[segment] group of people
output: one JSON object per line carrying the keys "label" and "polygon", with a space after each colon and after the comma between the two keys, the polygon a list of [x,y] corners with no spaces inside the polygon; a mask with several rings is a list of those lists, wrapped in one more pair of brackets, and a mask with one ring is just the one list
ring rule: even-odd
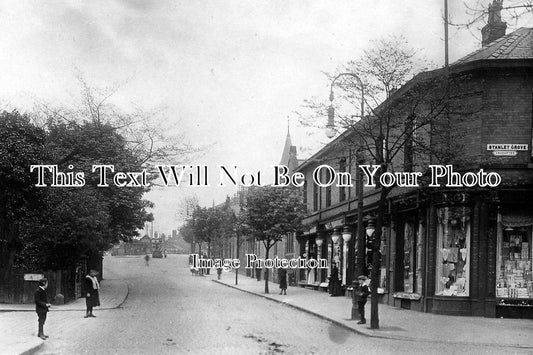
{"label": "group of people", "polygon": [[[190,269],[192,276],[202,276],[209,275],[210,273],[210,268],[202,268],[194,267],[193,262],[193,258],[192,254],[190,255],[189,256],[189,263]],[[200,254],[200,259],[209,259],[209,257],[205,254]],[[221,268],[219,272],[219,270],[217,270],[218,278],[219,280],[222,270]]]}
{"label": "group of people", "polygon": [[[48,336],[44,334],[44,325],[51,306],[49,302],[47,293],[48,281],[45,277],[38,281],[38,287],[34,294],[34,299],[36,307],[36,311],[38,318],[38,337],[44,340],[48,338]],[[98,272],[92,268],[84,280],[84,292],[83,294],[86,299],[86,314],[84,318],[91,318],[96,317],[93,313],[93,307],[100,306],[99,291],[100,287],[97,276]]]}

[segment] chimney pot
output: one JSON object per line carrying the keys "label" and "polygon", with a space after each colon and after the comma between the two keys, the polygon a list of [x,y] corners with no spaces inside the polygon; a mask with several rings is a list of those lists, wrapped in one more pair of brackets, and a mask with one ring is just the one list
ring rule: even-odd
{"label": "chimney pot", "polygon": [[503,0],[495,0],[488,6],[488,23],[481,29],[482,35],[482,47],[486,46],[492,42],[504,36],[505,36],[507,24],[501,20],[501,11],[503,7]]}

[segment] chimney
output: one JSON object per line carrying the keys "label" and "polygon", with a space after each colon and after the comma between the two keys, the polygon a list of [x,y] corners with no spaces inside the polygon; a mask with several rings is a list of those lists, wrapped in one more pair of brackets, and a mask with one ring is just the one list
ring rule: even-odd
{"label": "chimney", "polygon": [[501,21],[501,12],[502,8],[503,0],[495,0],[489,5],[488,12],[489,16],[487,25],[484,26],[481,31],[482,33],[482,47],[486,47],[488,45],[492,42],[504,36],[505,36],[506,28],[507,27],[506,23]]}

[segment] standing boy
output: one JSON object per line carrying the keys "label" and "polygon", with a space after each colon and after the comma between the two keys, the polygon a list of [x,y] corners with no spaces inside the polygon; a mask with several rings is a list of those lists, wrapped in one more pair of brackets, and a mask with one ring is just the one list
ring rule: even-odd
{"label": "standing boy", "polygon": [[93,313],[93,307],[100,306],[99,293],[100,286],[97,278],[98,272],[92,268],[89,273],[85,279],[86,304],[87,310],[86,308],[86,313],[85,318],[96,317]]}
{"label": "standing boy", "polygon": [[365,305],[367,301],[367,298],[370,293],[370,291],[368,287],[365,283],[366,279],[366,276],[362,275],[358,277],[358,279],[359,284],[357,286],[355,291],[358,298],[358,309],[361,316],[361,317],[360,321],[356,324],[364,324],[366,323],[365,314]]}
{"label": "standing boy", "polygon": [[44,324],[46,320],[47,314],[51,305],[48,301],[46,289],[48,285],[47,278],[42,278],[44,279],[39,280],[39,288],[35,291],[34,298],[36,306],[36,312],[38,316],[38,334],[37,336],[44,340],[49,337],[44,334]]}

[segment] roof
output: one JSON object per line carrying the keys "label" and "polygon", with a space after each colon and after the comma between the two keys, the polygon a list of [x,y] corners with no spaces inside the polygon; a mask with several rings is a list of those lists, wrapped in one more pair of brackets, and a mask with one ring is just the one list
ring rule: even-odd
{"label": "roof", "polygon": [[[492,42],[479,50],[475,51],[453,63],[447,69],[446,67],[419,73],[392,94],[388,100],[395,100],[401,97],[416,84],[436,77],[440,75],[448,75],[448,70],[457,73],[470,70],[474,68],[489,66],[513,67],[513,63],[518,63],[519,66],[533,66],[533,28],[527,28],[523,27]],[[318,161],[320,157],[324,156],[343,140],[349,137],[352,130],[348,129],[323,147],[311,157],[302,162],[298,161],[299,164],[296,170],[301,171],[306,168],[311,164]]]}
{"label": "roof", "polygon": [[468,63],[481,60],[486,60],[533,59],[533,28],[527,28],[523,27],[492,42],[486,46],[460,59],[452,64],[452,66]]}

